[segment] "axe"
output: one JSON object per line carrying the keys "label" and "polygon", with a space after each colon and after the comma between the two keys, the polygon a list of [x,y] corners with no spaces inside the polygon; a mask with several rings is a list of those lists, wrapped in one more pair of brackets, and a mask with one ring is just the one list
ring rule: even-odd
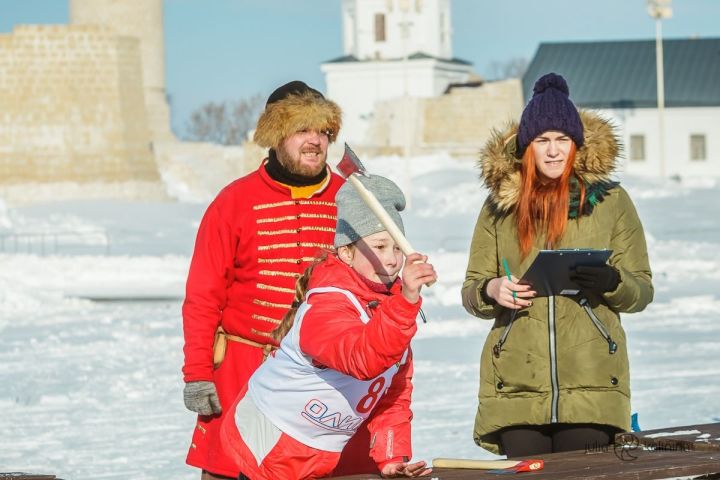
{"label": "axe", "polygon": [[479,460],[451,458],[435,458],[432,463],[434,468],[472,469],[485,470],[489,470],[489,473],[515,473],[541,470],[544,466],[544,460]]}
{"label": "axe", "polygon": [[[410,244],[408,240],[377,199],[372,192],[367,189],[357,177],[357,175],[366,175],[366,170],[363,164],[349,146],[345,142],[345,150],[342,158],[337,167],[342,176],[353,185],[360,197],[372,211],[393,239],[398,245],[403,253],[406,257],[416,251]],[[435,282],[429,282],[426,286],[430,286]]]}

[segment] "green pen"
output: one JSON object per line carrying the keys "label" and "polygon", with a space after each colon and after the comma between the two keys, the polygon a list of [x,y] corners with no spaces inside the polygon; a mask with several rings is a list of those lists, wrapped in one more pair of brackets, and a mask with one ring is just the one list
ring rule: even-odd
{"label": "green pen", "polygon": [[[507,276],[508,280],[512,281],[511,275],[507,261],[504,257],[502,260],[503,267]],[[517,299],[517,294],[514,290],[512,293],[513,295],[513,299]]]}

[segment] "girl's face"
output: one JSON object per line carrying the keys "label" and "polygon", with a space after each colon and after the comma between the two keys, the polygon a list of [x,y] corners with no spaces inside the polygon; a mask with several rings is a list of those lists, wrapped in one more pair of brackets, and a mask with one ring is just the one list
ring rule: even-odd
{"label": "girl's face", "polygon": [[530,146],[533,151],[537,172],[543,177],[550,179],[557,179],[562,175],[568,160],[571,148],[572,140],[567,135],[562,132],[556,131],[548,131],[539,135],[531,142]]}
{"label": "girl's face", "polygon": [[362,238],[354,244],[356,248],[341,247],[338,252],[340,259],[349,265],[362,276],[376,283],[388,284],[393,282],[398,276],[404,262],[402,251],[386,230]]}

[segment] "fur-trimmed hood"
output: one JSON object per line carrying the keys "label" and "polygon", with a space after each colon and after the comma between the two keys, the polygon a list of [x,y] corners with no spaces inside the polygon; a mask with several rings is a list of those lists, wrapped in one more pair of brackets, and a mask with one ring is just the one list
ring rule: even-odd
{"label": "fur-trimmed hood", "polygon": [[[519,124],[512,121],[503,131],[494,130],[490,138],[480,153],[478,164],[481,171],[481,179],[489,191],[489,198],[497,212],[508,213],[513,209],[519,200],[521,184],[521,159],[516,158],[516,138]],[[579,111],[584,130],[585,144],[577,150],[574,169],[578,176],[588,185],[600,183],[606,184],[610,182],[610,176],[616,167],[617,158],[622,148],[614,131],[614,126],[596,113],[588,111]]]}
{"label": "fur-trimmed hood", "polygon": [[292,94],[267,105],[260,117],[254,135],[254,140],[260,147],[277,149],[284,139],[299,131],[306,130],[315,130],[328,133],[329,139],[331,143],[336,139],[342,125],[342,116],[340,107],[334,102],[312,91],[308,91],[298,94]]}

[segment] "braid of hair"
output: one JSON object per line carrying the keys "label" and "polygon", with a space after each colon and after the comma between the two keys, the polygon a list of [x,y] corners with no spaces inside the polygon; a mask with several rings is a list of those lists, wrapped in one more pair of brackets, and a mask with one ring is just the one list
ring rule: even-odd
{"label": "braid of hair", "polygon": [[281,322],[271,333],[271,337],[279,344],[292,327],[294,323],[295,316],[300,305],[304,302],[306,293],[308,289],[308,284],[315,267],[327,259],[328,252],[323,252],[312,264],[307,267],[305,271],[297,280],[295,286],[295,294],[294,299],[290,308],[285,314]]}

